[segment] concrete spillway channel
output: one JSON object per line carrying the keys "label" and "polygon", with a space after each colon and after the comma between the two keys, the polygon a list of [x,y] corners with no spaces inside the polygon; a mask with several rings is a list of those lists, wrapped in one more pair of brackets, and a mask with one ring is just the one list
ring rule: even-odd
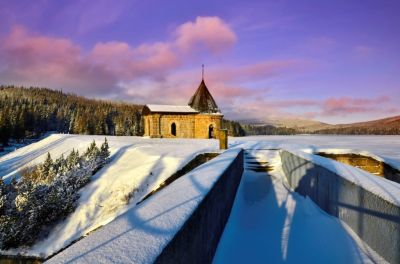
{"label": "concrete spillway channel", "polygon": [[348,263],[361,263],[370,262],[369,258],[362,251],[339,219],[329,215],[323,211],[309,199],[289,190],[285,185],[285,178],[281,168],[281,159],[277,150],[245,150],[245,166],[242,178],[237,192],[232,210],[217,249],[213,262],[218,263]]}

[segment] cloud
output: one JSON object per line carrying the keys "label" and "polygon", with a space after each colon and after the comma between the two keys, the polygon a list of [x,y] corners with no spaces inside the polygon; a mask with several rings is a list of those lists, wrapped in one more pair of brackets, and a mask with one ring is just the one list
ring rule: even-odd
{"label": "cloud", "polygon": [[365,58],[369,57],[373,54],[374,50],[372,47],[364,45],[357,45],[354,49],[355,54],[359,57],[361,58]]}
{"label": "cloud", "polygon": [[346,97],[334,98],[330,98],[324,101],[322,105],[322,111],[321,115],[333,116],[340,115],[347,115],[357,113],[366,113],[376,111],[381,108],[382,104],[390,102],[390,98],[386,96],[382,96],[377,98],[371,99],[363,99]]}
{"label": "cloud", "polygon": [[248,81],[263,80],[280,75],[285,74],[296,72],[301,72],[308,68],[312,67],[312,63],[306,60],[286,59],[282,60],[270,60],[260,61],[255,63],[236,66],[229,66],[223,65],[212,68],[210,72],[211,72],[209,77],[213,80],[216,80],[228,82],[235,82]]}
{"label": "cloud", "polygon": [[228,46],[232,46],[236,39],[236,35],[230,27],[218,17],[197,17],[195,21],[185,23],[177,27],[172,39],[165,41],[149,43],[143,43],[137,46],[132,46],[127,43],[116,41],[96,43],[89,52],[83,52],[80,46],[65,38],[44,36],[30,32],[26,28],[19,26],[12,27],[10,33],[1,39],[0,48],[0,76],[3,83],[10,84],[43,86],[75,92],[86,95],[104,96],[108,94],[121,95],[125,90],[118,84],[122,82],[134,82],[140,79],[152,79],[162,81],[170,71],[175,70],[185,62],[187,55],[181,55],[195,50],[199,47],[203,48],[212,55],[226,50]]}
{"label": "cloud", "polygon": [[1,80],[6,83],[26,85],[48,86],[59,89],[64,88],[70,91],[77,89],[84,94],[93,89],[99,92],[104,92],[115,83],[116,79],[102,67],[98,67],[82,56],[80,47],[74,44],[69,39],[46,37],[29,34],[24,28],[16,26],[12,28],[11,32],[6,38],[2,40],[0,48],[0,62],[2,66],[0,73]]}
{"label": "cloud", "polygon": [[197,49],[205,49],[214,53],[220,53],[231,47],[235,43],[237,39],[236,35],[230,27],[223,20],[218,17],[197,17],[195,22],[187,22],[179,26],[176,30],[176,44],[179,49],[185,52],[190,52]]}
{"label": "cloud", "polygon": [[94,64],[103,67],[113,74],[121,81],[127,81],[141,77],[152,77],[161,76],[166,73],[169,69],[174,69],[180,62],[168,43],[143,44],[137,47],[132,47],[123,42],[108,42],[106,43],[97,43],[94,47],[89,56],[89,57]]}
{"label": "cloud", "polygon": [[392,101],[388,96],[381,96],[373,99],[345,97],[333,97],[319,100],[315,99],[302,99],[280,100],[268,100],[266,97],[252,98],[252,100],[239,100],[225,106],[225,113],[228,118],[243,119],[254,119],[265,120],[273,118],[291,118],[310,119],[319,118],[336,120],[340,120],[340,118],[361,116],[376,116],[380,119],[382,116],[393,115],[399,112],[399,108],[393,106]]}

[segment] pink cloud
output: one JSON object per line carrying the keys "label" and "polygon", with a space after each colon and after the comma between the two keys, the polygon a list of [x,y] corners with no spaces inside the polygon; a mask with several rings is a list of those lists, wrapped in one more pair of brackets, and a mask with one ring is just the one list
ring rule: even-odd
{"label": "pink cloud", "polygon": [[232,29],[218,17],[199,17],[193,22],[188,22],[178,26],[172,39],[164,42],[143,43],[137,46],[132,46],[127,43],[117,41],[96,43],[89,52],[85,52],[77,45],[68,39],[55,37],[43,36],[29,32],[25,28],[17,26],[13,27],[8,35],[1,39],[0,48],[0,76],[3,83],[22,85],[29,85],[46,86],[58,89],[63,88],[69,91],[78,91],[82,94],[90,94],[95,95],[111,93],[117,95],[126,92],[120,88],[119,83],[137,81],[142,78],[148,78],[156,80],[161,80],[165,79],[170,70],[174,70],[186,62],[187,56],[182,54],[197,49],[200,45],[212,54],[225,50],[235,42],[236,37]]}
{"label": "pink cloud", "polygon": [[382,96],[377,98],[371,99],[357,99],[348,97],[334,98],[330,98],[324,101],[322,105],[322,115],[327,115],[331,116],[340,115],[347,115],[357,113],[365,113],[375,111],[381,107],[382,103],[386,103],[390,101],[390,98],[386,96]]}
{"label": "pink cloud", "polygon": [[122,81],[126,81],[145,76],[151,77],[163,75],[170,69],[176,68],[179,64],[179,60],[169,44],[160,42],[152,44],[143,44],[137,47],[132,47],[123,42],[109,42],[105,43],[97,43],[94,47],[89,56],[94,63],[95,64],[105,68],[116,76]]}
{"label": "pink cloud", "polygon": [[193,51],[195,49],[204,48],[214,53],[218,53],[222,52],[233,45],[237,39],[236,35],[230,27],[223,20],[218,17],[197,17],[195,22],[187,22],[179,26],[176,31],[176,44],[178,48],[185,52]]}
{"label": "pink cloud", "polygon": [[354,50],[357,56],[361,57],[362,58],[366,58],[373,54],[373,50],[374,52],[373,48],[365,45],[359,45],[355,47]]}
{"label": "pink cloud", "polygon": [[304,107],[318,106],[320,103],[320,102],[316,100],[304,99],[293,99],[291,100],[279,100],[268,102],[269,105],[274,107],[281,108]]}
{"label": "pink cloud", "polygon": [[53,88],[77,88],[84,92],[93,89],[95,86],[100,92],[104,91],[115,82],[115,78],[104,69],[93,65],[81,55],[81,51],[79,47],[67,39],[47,37],[30,34],[23,28],[17,26],[12,28],[11,32],[7,37],[3,39],[0,48],[0,61],[3,69],[0,73],[0,76],[3,82],[17,84],[28,85],[49,86]]}
{"label": "pink cloud", "polygon": [[291,72],[301,72],[308,68],[312,67],[312,63],[306,60],[284,59],[286,60],[268,60],[246,65],[234,66],[225,66],[211,69],[210,79],[215,80],[226,81],[233,82],[253,80],[263,80],[283,74],[287,74]]}

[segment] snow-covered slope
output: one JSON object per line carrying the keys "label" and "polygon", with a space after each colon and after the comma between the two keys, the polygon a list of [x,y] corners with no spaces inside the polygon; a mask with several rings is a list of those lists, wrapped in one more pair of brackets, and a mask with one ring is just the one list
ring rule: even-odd
{"label": "snow-covered slope", "polygon": [[[29,255],[40,255],[46,257],[59,250],[88,232],[111,221],[130,208],[126,203],[126,198],[132,191],[136,190],[130,205],[134,206],[142,197],[199,153],[218,149],[218,142],[214,140],[172,139],[153,139],[137,137],[108,137],[111,154],[111,162],[94,176],[92,182],[82,189],[78,209],[64,221],[57,225],[49,237],[38,243],[31,249],[17,250],[8,253],[21,253]],[[312,153],[320,151],[330,152],[359,153],[379,158],[395,167],[400,169],[400,136],[260,136],[256,137],[229,138],[230,146],[238,146],[247,149],[284,149]],[[104,140],[104,136],[61,135],[56,133],[41,141],[22,148],[0,158],[0,177],[4,177],[6,181],[18,175],[18,171],[25,166],[33,165],[43,161],[48,151],[55,158],[62,154],[68,154],[73,148],[77,149],[82,153],[94,138],[99,144]]]}
{"label": "snow-covered slope", "polygon": [[221,155],[181,177],[151,197],[143,203],[130,209],[106,226],[96,231],[50,259],[47,263],[149,263],[153,263],[161,252],[174,237],[194,212],[205,211],[200,205],[226,169],[238,155],[240,149],[232,149],[225,152]]}
{"label": "snow-covered slope", "polygon": [[[58,224],[51,233],[49,237],[37,243],[33,248],[12,250],[4,253],[11,254],[20,253],[28,255],[47,257],[94,229],[111,221],[128,209],[126,202],[129,195],[133,192],[133,196],[129,205],[133,206],[149,192],[170,176],[198,154],[204,152],[218,150],[218,144],[217,140],[167,139],[152,139],[137,137],[108,137],[111,154],[111,162],[93,176],[92,181],[80,191],[81,195],[77,209],[64,221]],[[56,134],[41,141],[25,147],[0,158],[0,176],[5,176],[6,180],[13,176],[18,175],[18,170],[25,166],[36,164],[44,160],[46,153],[50,152],[53,157],[69,153],[73,148],[84,151],[93,139],[100,143],[104,140],[104,136],[90,136],[64,135]]]}

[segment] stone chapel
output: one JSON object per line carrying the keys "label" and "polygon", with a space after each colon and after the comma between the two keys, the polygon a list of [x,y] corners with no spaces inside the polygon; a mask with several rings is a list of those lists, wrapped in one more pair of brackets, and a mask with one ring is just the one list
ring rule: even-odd
{"label": "stone chapel", "polygon": [[214,99],[208,89],[204,81],[204,76],[199,86],[187,105],[161,105],[149,104],[144,106],[142,113],[144,125],[144,136],[149,136],[153,138],[199,138],[203,139],[212,138],[218,138],[218,133],[221,128],[222,119],[223,117]]}

